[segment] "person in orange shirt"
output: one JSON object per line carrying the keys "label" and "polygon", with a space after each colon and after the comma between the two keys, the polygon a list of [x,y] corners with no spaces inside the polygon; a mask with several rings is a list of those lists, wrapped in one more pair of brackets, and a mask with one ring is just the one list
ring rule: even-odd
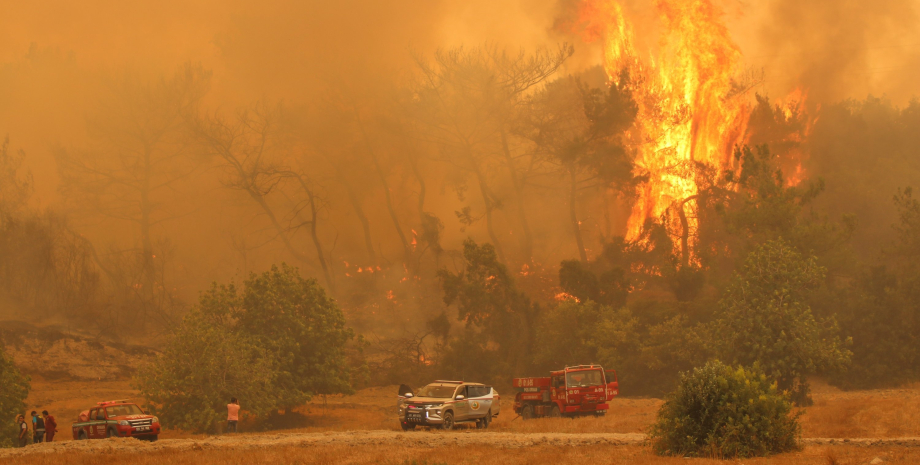
{"label": "person in orange shirt", "polygon": [[237,398],[233,397],[230,402],[227,406],[228,412],[228,427],[227,431],[235,433],[237,432],[238,415],[240,408]]}

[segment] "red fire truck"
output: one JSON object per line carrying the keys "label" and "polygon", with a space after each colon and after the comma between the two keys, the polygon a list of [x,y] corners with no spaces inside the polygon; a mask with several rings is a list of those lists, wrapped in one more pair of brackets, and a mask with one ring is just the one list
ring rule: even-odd
{"label": "red fire truck", "polygon": [[72,424],[73,439],[80,440],[113,437],[131,437],[153,441],[157,440],[161,428],[158,418],[145,412],[137,405],[125,400],[98,402],[96,407],[80,413],[78,421]]}
{"label": "red fire truck", "polygon": [[513,386],[517,391],[513,407],[514,411],[524,419],[546,416],[551,417],[591,415],[604,415],[609,407],[608,402],[619,393],[616,372],[612,370],[606,371],[599,365],[579,365],[551,372],[549,377],[513,378]]}

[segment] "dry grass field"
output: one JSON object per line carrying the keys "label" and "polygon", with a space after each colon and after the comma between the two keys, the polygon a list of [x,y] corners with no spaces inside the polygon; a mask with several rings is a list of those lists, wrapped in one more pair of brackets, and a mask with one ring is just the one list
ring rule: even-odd
{"label": "dry grass field", "polygon": [[[586,446],[534,445],[515,447],[496,445],[451,445],[451,435],[466,434],[462,431],[443,434],[444,443],[409,446],[389,443],[352,445],[342,444],[312,444],[268,446],[137,451],[105,447],[91,451],[75,450],[31,454],[27,456],[0,458],[0,463],[98,464],[119,463],[147,464],[160,463],[180,464],[223,463],[307,463],[425,465],[445,463],[495,464],[572,463],[653,464],[687,463],[686,459],[656,457],[645,446],[600,444]],[[806,409],[802,421],[804,438],[861,438],[920,437],[920,384],[897,389],[844,392],[820,382],[813,382],[815,405]],[[318,398],[296,410],[297,414],[275,426],[285,433],[326,433],[365,430],[398,431],[398,424],[393,418],[395,407],[394,387],[367,388],[352,396],[331,396],[324,400]],[[643,433],[652,422],[662,401],[658,399],[617,398],[606,418],[544,419],[524,422],[510,411],[511,393],[505,393],[501,415],[488,430],[497,433]],[[70,440],[68,425],[78,412],[101,400],[137,397],[128,382],[57,382],[35,379],[28,401],[29,409],[53,411],[62,427],[57,440]],[[920,448],[894,445],[874,446],[848,444],[812,445],[799,452],[763,459],[743,460],[744,464],[820,464],[824,465],[865,464],[876,458],[892,464],[920,464]],[[167,439],[207,437],[168,429],[161,437]],[[256,432],[257,425],[243,423],[240,428],[253,436],[270,436],[280,431]],[[717,460],[696,459],[692,463],[723,463]]]}
{"label": "dry grass field", "polygon": [[[687,459],[676,457],[658,457],[644,446],[597,446],[579,447],[537,446],[522,448],[444,446],[423,448],[392,445],[359,447],[343,445],[316,447],[292,447],[245,449],[166,451],[150,453],[114,452],[102,453],[70,453],[36,454],[21,458],[0,459],[0,464],[20,463],[66,465],[109,465],[128,463],[135,465],[168,464],[175,465],[224,464],[342,464],[425,465],[454,464],[490,465],[528,465],[550,463],[637,465],[660,465],[683,464],[713,465],[726,463],[716,459]],[[730,462],[748,465],[864,465],[879,457],[885,464],[904,465],[920,463],[920,450],[911,448],[840,446],[807,447],[799,452],[766,458],[757,458]]]}

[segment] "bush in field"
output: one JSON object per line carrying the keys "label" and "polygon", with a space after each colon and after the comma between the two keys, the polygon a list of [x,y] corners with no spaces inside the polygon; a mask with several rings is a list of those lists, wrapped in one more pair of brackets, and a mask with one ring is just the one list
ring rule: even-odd
{"label": "bush in field", "polygon": [[234,326],[229,310],[237,300],[234,286],[214,286],[210,290],[202,294],[200,304],[187,315],[163,351],[154,362],[141,368],[135,379],[137,386],[150,405],[150,409],[166,425],[199,432],[214,431],[216,425],[226,419],[226,405],[231,397],[238,397],[245,411],[257,415],[267,414],[277,403],[273,387],[277,372],[277,365],[269,353],[250,336],[240,333]]}
{"label": "bush in field", "polygon": [[809,295],[825,280],[825,269],[819,266],[815,257],[804,257],[782,239],[766,242],[749,254],[743,266],[723,294],[713,332],[721,357],[730,363],[749,366],[755,363],[760,363],[766,373],[778,382],[780,388],[792,392],[794,400],[801,405],[810,403],[806,379],[808,375],[842,369],[848,363],[851,354],[837,335],[836,321],[832,318],[819,319],[814,316],[808,302]]}
{"label": "bush in field", "polygon": [[315,280],[302,278],[296,269],[283,264],[260,275],[252,275],[246,283],[239,302],[234,308],[233,314],[240,332],[254,338],[260,346],[267,349],[278,366],[278,376],[275,382],[275,390],[279,398],[278,408],[289,409],[303,404],[317,394],[352,393],[350,370],[345,349],[348,342],[354,338],[354,332],[346,327],[344,314],[334,301]]}
{"label": "bush in field", "polygon": [[152,363],[140,370],[135,380],[138,388],[166,425],[198,431],[209,431],[225,418],[229,397],[238,397],[244,412],[255,415],[263,415],[275,410],[292,408],[310,400],[314,394],[352,393],[350,364],[345,346],[353,337],[352,331],[346,327],[343,313],[315,280],[302,278],[295,268],[282,265],[260,275],[252,274],[240,292],[234,285],[215,285],[201,296],[198,306],[187,315],[159,357]]}
{"label": "bush in field", "polygon": [[30,380],[28,376],[22,374],[0,347],[0,447],[13,447],[17,442],[19,430],[14,421],[17,414],[22,414],[26,407],[25,401],[30,389]]}
{"label": "bush in field", "polygon": [[669,396],[659,412],[656,423],[651,427],[650,436],[654,451],[660,455],[695,456],[708,456],[725,458],[763,456],[797,449],[800,432],[798,421],[801,412],[794,412],[787,394],[778,390],[776,383],[769,379],[757,369],[734,368],[715,361],[682,375],[677,389]]}

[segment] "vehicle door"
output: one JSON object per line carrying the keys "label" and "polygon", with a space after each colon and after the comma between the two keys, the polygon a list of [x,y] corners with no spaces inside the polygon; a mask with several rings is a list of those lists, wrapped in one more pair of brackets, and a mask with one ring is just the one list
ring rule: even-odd
{"label": "vehicle door", "polygon": [[552,377],[551,384],[551,400],[553,401],[560,400],[564,402],[566,401],[566,395],[567,393],[565,379],[564,375],[558,375]]}
{"label": "vehicle door", "polygon": [[96,412],[96,409],[90,409],[86,418],[86,421],[83,421],[81,427],[80,427],[86,436],[86,438],[93,438],[95,433],[93,425],[94,420]]}
{"label": "vehicle door", "polygon": [[467,390],[468,394],[468,400],[470,412],[470,416],[473,418],[481,418],[487,415],[492,406],[493,399],[492,388],[489,386],[468,386]]}
{"label": "vehicle door", "polygon": [[454,421],[462,421],[468,419],[470,416],[470,406],[468,398],[468,386],[460,386],[456,391],[454,395],[455,400],[454,407]]}
{"label": "vehicle door", "polygon": [[106,438],[106,428],[107,424],[105,414],[105,408],[97,408],[92,427],[94,432],[92,437],[97,438]]}

